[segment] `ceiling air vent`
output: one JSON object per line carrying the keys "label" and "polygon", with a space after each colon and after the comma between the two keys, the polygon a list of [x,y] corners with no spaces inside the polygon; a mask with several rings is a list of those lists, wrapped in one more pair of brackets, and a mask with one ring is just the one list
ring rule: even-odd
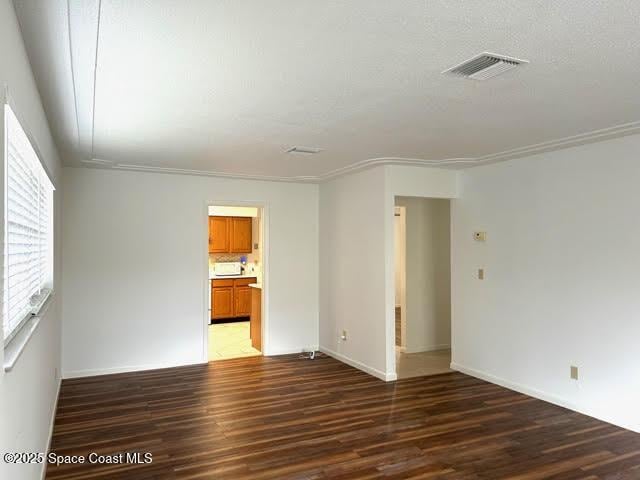
{"label": "ceiling air vent", "polygon": [[528,61],[502,55],[484,52],[462,63],[457,65],[442,72],[445,73],[464,77],[476,80],[485,80],[496,76],[523,64],[529,63]]}
{"label": "ceiling air vent", "polygon": [[295,146],[287,150],[286,153],[290,154],[294,154],[309,155],[316,154],[322,151],[320,148],[309,147]]}

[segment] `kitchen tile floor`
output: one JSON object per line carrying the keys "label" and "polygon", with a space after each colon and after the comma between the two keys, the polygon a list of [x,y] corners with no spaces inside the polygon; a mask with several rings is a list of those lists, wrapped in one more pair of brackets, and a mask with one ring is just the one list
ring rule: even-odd
{"label": "kitchen tile floor", "polygon": [[400,352],[399,348],[396,348],[396,369],[399,380],[400,379],[451,372],[450,366],[451,358],[451,353],[450,349],[408,354]]}
{"label": "kitchen tile floor", "polygon": [[250,333],[250,321],[243,322],[221,323],[209,325],[209,360],[212,361],[232,358],[247,357],[261,355],[261,352],[251,346]]}

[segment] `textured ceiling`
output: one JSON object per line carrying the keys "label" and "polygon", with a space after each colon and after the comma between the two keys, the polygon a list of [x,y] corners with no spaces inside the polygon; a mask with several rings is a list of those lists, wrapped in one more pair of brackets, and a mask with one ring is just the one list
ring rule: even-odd
{"label": "textured ceiling", "polygon": [[[640,1],[493,1],[281,0],[277,1],[207,0],[82,0],[14,0],[43,101],[61,151],[69,165],[94,160],[102,163],[268,177],[317,177],[367,161],[384,158],[423,160],[469,159],[467,163],[449,163],[453,168],[497,153],[621,125],[631,124],[611,132],[635,132],[640,124]],[[440,72],[484,50],[530,60],[530,64],[485,82],[449,77]],[[322,152],[311,157],[284,154],[293,145],[322,148]]]}

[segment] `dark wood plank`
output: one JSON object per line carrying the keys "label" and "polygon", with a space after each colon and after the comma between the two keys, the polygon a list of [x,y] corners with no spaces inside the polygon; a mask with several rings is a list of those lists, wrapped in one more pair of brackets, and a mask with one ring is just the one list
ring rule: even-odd
{"label": "dark wood plank", "polygon": [[68,380],[62,384],[51,449],[58,455],[114,454],[120,452],[152,452],[154,462],[147,464],[48,466],[47,479],[185,480],[190,479],[390,479],[494,480],[501,479],[522,479],[587,480],[640,478],[640,435],[459,373],[413,378],[388,384],[332,359],[303,360],[296,356],[254,357],[215,362],[204,365]]}

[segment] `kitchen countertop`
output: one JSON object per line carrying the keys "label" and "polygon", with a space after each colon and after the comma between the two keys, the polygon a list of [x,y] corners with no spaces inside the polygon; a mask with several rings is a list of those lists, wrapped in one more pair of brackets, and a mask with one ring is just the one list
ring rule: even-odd
{"label": "kitchen countertop", "polygon": [[250,287],[258,289],[262,289],[262,284],[260,283],[254,283],[247,285]]}
{"label": "kitchen countertop", "polygon": [[210,280],[217,279],[233,279],[252,278],[257,278],[257,273],[244,274],[238,275],[215,275],[211,273],[209,274],[209,278]]}

